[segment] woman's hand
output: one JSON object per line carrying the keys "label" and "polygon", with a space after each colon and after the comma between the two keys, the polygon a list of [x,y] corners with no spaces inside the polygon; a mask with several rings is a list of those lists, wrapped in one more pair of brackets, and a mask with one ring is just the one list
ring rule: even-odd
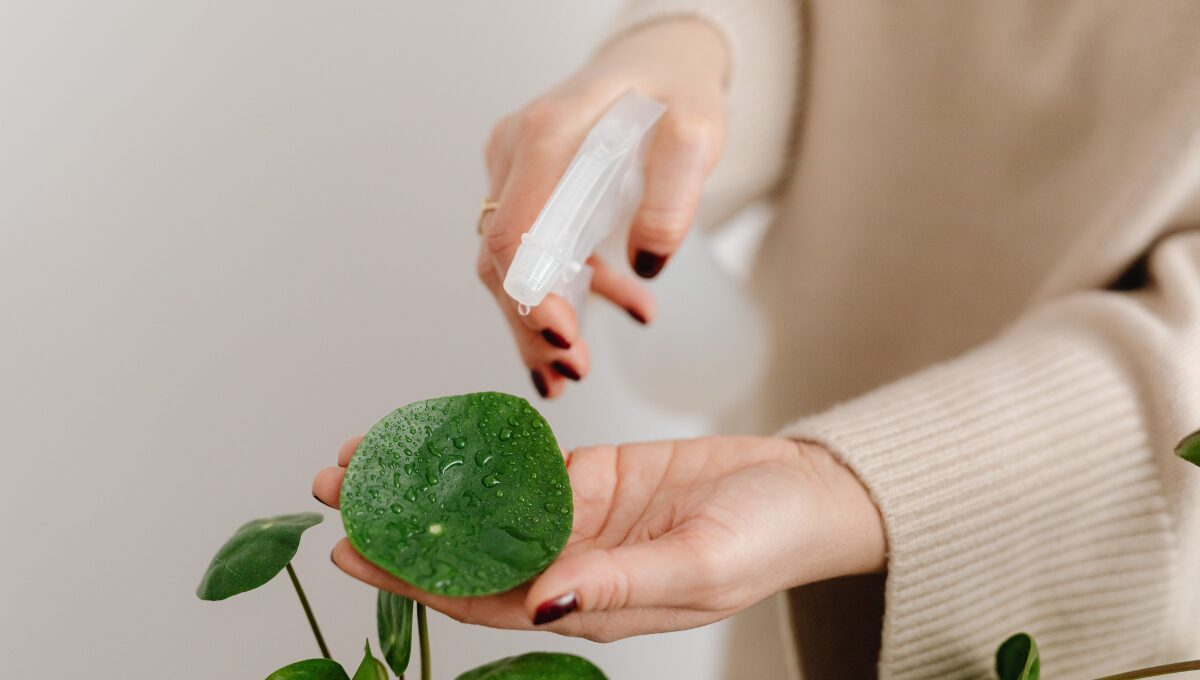
{"label": "woman's hand", "polygon": [[[344,538],[335,547],[331,558],[345,572],[374,586],[407,596],[458,620],[497,628],[543,629],[605,642],[633,635],[687,629],[722,619],[786,588],[833,577],[882,570],[884,563],[884,538],[880,516],[856,476],[820,446],[778,438],[712,437],[693,440],[582,448],[566,455],[575,505],[574,525],[568,544],[558,559],[531,583],[502,594],[475,598],[448,598],[418,590],[365,560]],[[337,508],[343,475],[360,437],[343,444],[336,467],[324,469],[314,479],[313,492],[322,502]]]}
{"label": "woman's hand", "polygon": [[[489,197],[500,205],[484,217],[477,273],[496,299],[510,326],[523,360],[540,395],[551,398],[564,391],[566,380],[580,380],[590,368],[588,351],[580,335],[575,312],[561,296],[551,295],[527,316],[518,315],[515,303],[501,287],[522,235],[529,230],[592,125],[625,90],[634,89],[668,105],[647,160],[645,196],[633,222],[627,252],[634,270],[645,279],[654,277],[680,245],[693,218],[706,177],[718,159],[723,133],[724,82],[728,65],[727,45],[715,29],[700,20],[676,19],[655,23],[630,33],[609,44],[581,71],[495,126],[485,152],[490,181]],[[655,315],[654,299],[642,285],[593,257],[592,291],[625,309],[637,322],[648,323]]]}

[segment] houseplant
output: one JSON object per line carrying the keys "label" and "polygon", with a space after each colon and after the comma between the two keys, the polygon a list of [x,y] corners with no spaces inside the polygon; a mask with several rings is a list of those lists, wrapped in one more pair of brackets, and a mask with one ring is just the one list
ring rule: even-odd
{"label": "houseplant", "polygon": [[[538,574],[559,555],[570,533],[573,514],[571,490],[561,452],[546,420],[523,399],[502,393],[488,392],[421,401],[396,410],[371,428],[356,451],[343,481],[341,512],[348,538],[358,551],[384,569],[422,589],[448,596],[477,596],[509,590]],[[304,531],[323,520],[320,514],[302,513],[257,519],[245,524],[220,548],[202,578],[197,594],[202,600],[220,600],[255,589],[285,570],[295,589],[322,657],[294,662],[271,673],[266,680],[351,680],[343,665],[333,661],[292,563]],[[373,654],[368,640],[352,680],[389,680],[388,669],[402,679],[410,661],[415,619],[422,680],[430,680],[430,649],[425,607],[401,596],[380,590],[375,604],[381,662]],[[459,680],[605,680],[603,673],[586,659],[566,654],[537,652],[501,659],[459,675]]]}
{"label": "houseplant", "polygon": [[[1017,633],[1003,642],[996,654],[996,671],[1000,680],[1040,680],[1040,658],[1036,643],[1028,633]],[[1167,675],[1189,671],[1200,670],[1200,660],[1194,660],[1144,668],[1106,676],[1098,680],[1130,680]],[[1200,430],[1186,437],[1177,445],[1175,452],[1179,457],[1195,465],[1200,466]]]}

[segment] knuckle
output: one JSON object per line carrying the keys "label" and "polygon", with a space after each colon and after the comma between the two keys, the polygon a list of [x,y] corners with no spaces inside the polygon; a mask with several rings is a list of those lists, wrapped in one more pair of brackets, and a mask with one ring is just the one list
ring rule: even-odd
{"label": "knuckle", "polygon": [[624,570],[617,568],[611,570],[611,576],[603,581],[596,595],[595,608],[606,611],[613,611],[626,608],[631,600],[631,582]]}
{"label": "knuckle", "polygon": [[543,137],[557,130],[569,114],[569,106],[558,100],[547,98],[537,100],[528,105],[522,113],[519,125],[520,134],[523,139]]}
{"label": "knuckle", "polygon": [[499,225],[493,225],[493,228],[486,230],[483,236],[483,245],[487,252],[494,256],[499,255],[516,246],[519,242],[520,234],[512,230],[503,228]]}
{"label": "knuckle", "polygon": [[689,226],[689,219],[688,214],[683,208],[675,206],[643,205],[638,215],[639,231],[647,238],[656,243],[667,245],[673,245],[683,241]]}
{"label": "knuckle", "polygon": [[705,166],[710,166],[716,161],[722,142],[721,128],[708,116],[692,113],[678,113],[666,120],[662,133],[667,135],[669,143],[688,149],[699,157]]}

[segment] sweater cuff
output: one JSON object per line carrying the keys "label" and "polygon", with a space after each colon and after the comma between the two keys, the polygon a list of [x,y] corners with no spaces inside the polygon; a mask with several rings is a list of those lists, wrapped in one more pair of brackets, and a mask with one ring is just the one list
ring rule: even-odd
{"label": "sweater cuff", "polygon": [[801,15],[796,0],[759,0],[749,3],[738,3],[725,0],[636,0],[627,4],[613,28],[614,35],[666,19],[682,17],[696,18],[711,23],[725,38],[730,51],[728,104],[724,147],[721,158],[709,179],[701,205],[700,221],[709,226],[721,222],[747,202],[775,189],[780,182],[792,157],[800,76]]}
{"label": "sweater cuff", "polygon": [[1152,658],[1167,638],[1172,539],[1162,490],[1133,379],[1099,339],[1077,330],[1010,334],[971,353],[789,426],[782,435],[821,443],[858,474],[882,513],[888,538],[888,572],[880,670],[888,678],[989,676],[995,649],[1008,635],[1023,629],[1036,637],[1046,667],[1058,678],[1135,662],[1130,649]]}

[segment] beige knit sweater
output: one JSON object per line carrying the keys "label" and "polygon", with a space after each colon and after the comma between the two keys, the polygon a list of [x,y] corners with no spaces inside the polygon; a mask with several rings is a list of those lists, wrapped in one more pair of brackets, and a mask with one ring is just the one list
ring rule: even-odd
{"label": "beige knit sweater", "polygon": [[870,582],[849,585],[794,612],[807,677],[856,677],[864,654],[885,678],[988,677],[996,644],[1018,629],[1034,633],[1044,652],[1044,678],[1082,678],[1197,655],[1200,588],[1200,473],[1170,454],[1177,439],[1200,426],[1200,108],[1200,3],[1193,0],[958,0],[954,2],[858,0],[642,0],[624,14],[623,29],[679,13],[704,17],[725,33],[733,53],[727,149],[708,187],[704,216],[717,222],[749,199],[775,193],[781,210],[756,267],[757,290],[774,326],[773,373],[751,409],[758,427],[823,442],[859,474],[881,509],[890,542],[882,619],[844,613],[870,609]]}

